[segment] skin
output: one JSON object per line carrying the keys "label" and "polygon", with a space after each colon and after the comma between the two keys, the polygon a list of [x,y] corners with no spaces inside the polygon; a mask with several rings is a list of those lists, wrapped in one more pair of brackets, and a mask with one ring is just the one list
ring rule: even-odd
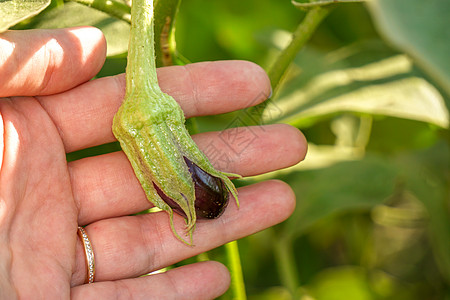
{"label": "skin", "polygon": [[[58,30],[10,31],[0,35],[0,98],[0,143],[0,287],[2,299],[157,299],[212,299],[224,293],[229,285],[229,274],[224,266],[216,262],[202,262],[174,269],[162,274],[135,278],[236,239],[252,234],[285,220],[295,208],[295,197],[289,186],[279,181],[268,181],[239,189],[240,210],[231,202],[223,216],[215,220],[198,221],[194,236],[195,246],[189,248],[173,236],[166,212],[134,216],[129,215],[151,207],[142,190],[125,155],[118,152],[66,163],[65,153],[115,140],[111,131],[112,119],[124,96],[126,78],[122,75],[90,81],[104,63],[106,44],[101,32],[96,29],[84,27]],[[240,61],[198,63],[183,67],[171,67],[158,70],[158,79],[163,90],[179,102],[187,117],[224,113],[257,104],[270,92],[270,84],[263,70],[252,63]],[[255,127],[243,130],[243,136],[257,134],[257,138],[240,154],[236,154],[224,143],[221,132],[202,133],[193,137],[201,149],[207,149],[212,144],[229,158],[222,171],[250,176],[290,166],[302,160],[306,152],[306,140],[297,129],[282,124]],[[78,225],[85,225],[94,250],[96,261],[96,283],[88,285],[83,284],[86,274],[86,263],[82,245],[76,233]],[[184,223],[181,217],[175,216],[175,227],[182,230]],[[219,162],[210,157],[213,164],[220,166]]]}

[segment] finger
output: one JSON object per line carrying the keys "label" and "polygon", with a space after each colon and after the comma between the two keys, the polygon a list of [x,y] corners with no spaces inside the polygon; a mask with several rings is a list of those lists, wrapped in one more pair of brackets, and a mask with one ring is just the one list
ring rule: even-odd
{"label": "finger", "polygon": [[103,64],[106,53],[106,43],[103,35],[100,30],[92,27],[80,27],[74,28],[43,30],[10,31],[0,34],[0,91],[0,97],[15,96],[29,96],[53,94],[67,90],[91,79],[100,69]]}
{"label": "finger", "polygon": [[[212,132],[199,134],[193,137],[195,141],[208,157],[215,167],[222,171],[236,173],[245,176],[251,176],[276,170],[296,164],[305,157],[307,145],[304,137],[298,129],[284,124],[243,128],[239,128],[239,138],[236,142],[248,141],[245,148],[239,147],[228,138],[229,132],[237,129],[231,129],[221,132]],[[69,164],[74,197],[79,205],[79,224],[88,224],[97,220],[137,213],[151,207],[134,173],[128,160],[122,151],[75,161]]]}
{"label": "finger", "polygon": [[[193,64],[185,66],[175,66],[158,69],[158,78],[162,90],[175,98],[184,110],[186,117],[216,114],[232,111],[258,104],[269,96],[270,90],[270,82],[265,72],[258,66],[252,63],[243,61],[222,61],[220,62],[206,62]],[[122,102],[125,91],[125,79],[124,74],[112,77],[103,78],[89,82],[63,94],[39,98],[41,104],[47,111],[60,131],[67,152],[73,151],[113,141],[115,140],[111,130],[113,117]]]}
{"label": "finger", "polygon": [[98,282],[93,284],[77,286],[71,290],[71,299],[77,300],[102,299],[118,299],[118,295],[122,295],[124,299],[184,299],[188,300],[193,299],[203,300],[214,299],[227,291],[230,281],[229,273],[225,266],[219,263],[212,261],[207,261],[184,266],[163,273],[132,279],[127,279],[116,281]]}
{"label": "finger", "polygon": [[[161,212],[143,215],[122,217],[102,220],[87,226],[87,230],[90,237],[96,260],[96,281],[112,280],[135,277],[156,270],[217,247],[226,243],[249,235],[276,224],[284,220],[292,213],[295,206],[295,196],[288,185],[280,181],[269,181],[238,189],[241,203],[239,210],[235,205],[230,205],[222,216],[213,220],[201,220],[197,222],[193,238],[195,246],[190,247],[178,240],[171,231],[167,213]],[[85,263],[81,246],[78,246],[75,278],[85,278]],[[185,228],[184,219],[177,215],[174,218],[176,230],[181,233]]]}

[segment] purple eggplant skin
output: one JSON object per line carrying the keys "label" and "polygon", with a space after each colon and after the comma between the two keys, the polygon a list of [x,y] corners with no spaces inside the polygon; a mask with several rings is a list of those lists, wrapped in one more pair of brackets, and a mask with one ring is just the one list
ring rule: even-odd
{"label": "purple eggplant skin", "polygon": [[[206,172],[194,163],[185,157],[183,157],[189,170],[194,183],[195,193],[195,208],[197,219],[214,219],[222,215],[229,202],[229,193],[221,179],[213,176]],[[186,218],[186,215],[179,205],[165,194],[163,192],[154,182],[153,185],[160,197],[176,212],[180,215]]]}
{"label": "purple eggplant skin", "polygon": [[183,157],[188,167],[195,186],[195,207],[197,218],[214,219],[222,215],[229,202],[229,194],[225,185],[221,179],[213,176],[206,172],[194,163],[185,157]]}

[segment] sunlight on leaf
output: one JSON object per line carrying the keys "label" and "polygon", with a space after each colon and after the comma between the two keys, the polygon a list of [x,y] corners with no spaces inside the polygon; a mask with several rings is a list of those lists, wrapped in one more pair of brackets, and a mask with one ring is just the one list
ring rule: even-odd
{"label": "sunlight on leaf", "polygon": [[424,0],[374,0],[368,2],[370,10],[381,33],[392,43],[400,49],[411,55],[424,70],[431,75],[450,96],[450,20],[449,16],[450,8],[450,1],[446,0],[422,1]]}
{"label": "sunlight on leaf", "polygon": [[412,67],[411,62],[404,56],[400,55],[358,68],[352,68],[328,72],[315,77],[304,87],[278,100],[276,104],[281,111],[292,113],[283,115],[278,121],[300,126],[311,123],[314,119],[337,113],[348,112],[353,112],[366,114],[390,116],[426,122],[445,128],[449,127],[449,117],[443,97],[435,87],[422,78],[411,76],[381,83],[383,79],[409,73]]}
{"label": "sunlight on leaf", "polygon": [[95,9],[76,3],[66,3],[63,7],[52,10],[37,20],[36,28],[61,28],[77,26],[85,26],[87,25],[94,26],[102,30],[105,36],[107,43],[107,55],[110,56],[118,55],[126,52],[128,47],[128,38],[130,27],[127,22],[110,17],[106,14]]}
{"label": "sunlight on leaf", "polygon": [[388,58],[360,67],[334,70],[326,72],[326,71],[313,78],[303,87],[299,87],[290,95],[284,98],[278,99],[277,104],[283,107],[284,111],[296,111],[296,107],[309,104],[314,105],[314,98],[334,89],[347,86],[354,83],[370,82],[398,75],[405,74],[411,71],[412,65],[409,59],[404,56],[397,56]]}
{"label": "sunlight on leaf", "polygon": [[449,127],[449,118],[443,98],[435,88],[426,81],[420,78],[409,78],[384,84],[365,87],[350,93],[323,102],[303,111],[289,119],[283,120],[283,122],[300,125],[304,119],[310,119],[340,112],[353,112],[389,116],[421,121],[436,125],[445,128]]}
{"label": "sunlight on leaf", "polygon": [[51,2],[50,0],[2,0],[0,3],[0,13],[1,17],[0,22],[0,33],[6,30],[10,27],[24,20],[37,14],[47,7]]}
{"label": "sunlight on leaf", "polygon": [[362,153],[360,148],[352,147],[342,147],[327,145],[317,145],[312,143],[308,143],[308,149],[307,158],[299,164],[283,169],[251,177],[247,177],[247,179],[260,181],[273,179],[282,176],[288,176],[292,173],[298,171],[303,171],[319,169],[330,167],[338,163],[346,161],[352,161],[362,159],[364,153]]}
{"label": "sunlight on leaf", "polygon": [[[371,272],[371,274],[363,268],[355,266],[341,266],[322,270],[312,281],[307,290],[310,292],[314,299],[323,300],[338,300],[345,299],[372,300],[381,299],[380,296],[389,295],[390,290],[392,289],[393,281],[388,275],[381,272]],[[379,281],[384,281],[381,291],[374,289],[374,284],[375,278]]]}

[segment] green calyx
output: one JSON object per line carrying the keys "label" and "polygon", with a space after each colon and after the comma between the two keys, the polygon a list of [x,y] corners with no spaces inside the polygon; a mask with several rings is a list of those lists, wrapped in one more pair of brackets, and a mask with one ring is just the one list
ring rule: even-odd
{"label": "green calyx", "polygon": [[[153,0],[134,0],[131,12],[132,17],[126,77],[126,92],[124,101],[113,120],[113,133],[119,141],[123,150],[127,156],[141,185],[144,190],[149,201],[159,208],[168,212],[170,217],[170,225],[175,235],[182,241],[188,244],[192,244],[192,234],[197,220],[195,208],[195,192],[194,183],[184,158],[188,159],[212,176],[220,178],[238,202],[236,189],[228,176],[239,177],[239,175],[226,173],[215,170],[206,157],[198,148],[191,138],[184,125],[185,120],[183,112],[177,102],[170,96],[162,92],[158,84],[155,64],[153,22]],[[182,210],[186,216],[186,233],[189,237],[189,243],[176,232],[173,222],[173,209],[157,193],[155,185],[167,196],[173,200]]]}

